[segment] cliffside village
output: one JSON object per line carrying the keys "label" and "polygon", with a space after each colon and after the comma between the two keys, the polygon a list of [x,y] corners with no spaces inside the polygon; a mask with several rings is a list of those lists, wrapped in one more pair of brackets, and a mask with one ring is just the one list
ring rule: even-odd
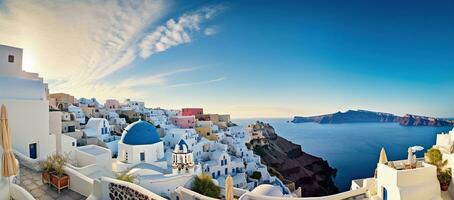
{"label": "cliffside village", "polygon": [[[217,199],[197,193],[191,190],[194,178],[202,174],[210,176],[214,184],[221,188],[221,198],[230,199],[234,197],[241,200],[257,199],[443,199],[451,193],[441,191],[436,174],[436,167],[423,161],[411,158],[403,161],[387,161],[384,156],[377,165],[377,177],[352,181],[352,190],[329,196],[314,198],[301,198],[301,189],[284,184],[279,178],[270,173],[267,167],[247,144],[264,146],[268,144],[262,132],[253,125],[243,127],[233,124],[228,114],[208,114],[201,108],[184,108],[180,110],[156,108],[149,108],[144,102],[127,99],[123,101],[111,98],[102,103],[93,98],[76,98],[70,94],[49,92],[48,86],[38,74],[22,71],[22,49],[0,45],[0,102],[8,111],[7,120],[10,132],[12,150],[21,169],[36,172],[43,172],[41,162],[56,154],[64,155],[68,160],[63,167],[64,172],[68,177],[67,187],[62,189],[58,183],[58,191],[70,190],[88,199],[171,199],[175,200],[198,199]],[[41,193],[33,192],[36,188],[28,187],[20,172],[10,178],[2,177],[0,181],[0,199],[40,199]],[[439,136],[436,147],[448,148],[454,141],[454,132]],[[136,178],[132,182],[116,179],[120,173],[125,173]],[[454,165],[450,158],[454,155],[448,150],[442,150],[444,156]],[[43,173],[42,180],[32,180],[46,184],[47,179]],[[0,153],[5,150],[2,146]]]}

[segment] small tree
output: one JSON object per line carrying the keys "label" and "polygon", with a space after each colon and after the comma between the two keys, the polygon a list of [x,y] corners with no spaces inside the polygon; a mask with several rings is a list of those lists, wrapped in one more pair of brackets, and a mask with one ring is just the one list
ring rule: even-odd
{"label": "small tree", "polygon": [[257,171],[254,171],[250,177],[257,180],[260,180],[262,176],[261,172]]}
{"label": "small tree", "polygon": [[196,176],[191,189],[194,191],[203,195],[215,198],[218,198],[220,195],[220,187],[213,183],[211,176],[210,176],[206,174],[202,174],[197,176]]}

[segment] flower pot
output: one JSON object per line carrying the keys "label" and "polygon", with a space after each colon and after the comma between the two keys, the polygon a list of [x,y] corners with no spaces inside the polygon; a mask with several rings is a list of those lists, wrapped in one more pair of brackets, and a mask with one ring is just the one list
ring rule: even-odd
{"label": "flower pot", "polygon": [[55,187],[58,191],[59,193],[60,191],[60,190],[65,188],[69,188],[69,176],[65,174],[60,177],[54,173],[50,175],[50,181],[51,185]]}
{"label": "flower pot", "polygon": [[45,183],[50,183],[51,175],[52,174],[56,172],[53,171],[46,170],[42,172],[42,182]]}
{"label": "flower pot", "polygon": [[449,187],[449,184],[441,184],[441,190],[443,191],[447,191]]}

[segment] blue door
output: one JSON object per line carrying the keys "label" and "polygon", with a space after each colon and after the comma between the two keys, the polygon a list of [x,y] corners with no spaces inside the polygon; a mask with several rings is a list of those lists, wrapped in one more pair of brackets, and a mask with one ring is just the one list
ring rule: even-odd
{"label": "blue door", "polygon": [[29,144],[29,154],[30,158],[35,159],[37,158],[37,143],[31,143],[33,144]]}
{"label": "blue door", "polygon": [[386,188],[383,188],[383,200],[387,200],[387,192]]}
{"label": "blue door", "polygon": [[146,153],[142,152],[140,154],[140,159],[141,161],[145,161],[145,154]]}

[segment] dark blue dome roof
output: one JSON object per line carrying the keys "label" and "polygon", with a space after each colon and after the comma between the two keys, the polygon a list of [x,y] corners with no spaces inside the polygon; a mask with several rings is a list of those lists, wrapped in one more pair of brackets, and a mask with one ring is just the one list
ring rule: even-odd
{"label": "dark blue dome roof", "polygon": [[125,144],[132,145],[142,145],[153,144],[161,141],[160,138],[159,134],[156,129],[155,126],[148,122],[139,120],[139,121],[133,123],[128,126],[125,130],[125,134],[123,139],[123,143]]}
{"label": "dark blue dome roof", "polygon": [[182,146],[186,146],[186,149],[188,149],[188,145],[186,143],[183,139],[181,139],[178,144],[179,148],[179,150],[183,150],[184,147]]}

